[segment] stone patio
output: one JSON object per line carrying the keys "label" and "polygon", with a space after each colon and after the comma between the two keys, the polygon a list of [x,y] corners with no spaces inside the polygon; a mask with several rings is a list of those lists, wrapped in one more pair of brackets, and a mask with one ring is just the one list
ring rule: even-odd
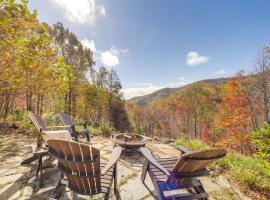
{"label": "stone patio", "polygon": [[[34,162],[29,165],[21,166],[20,163],[23,159],[31,155],[31,148],[35,143],[35,138],[21,134],[13,134],[9,135],[0,135],[0,200],[15,199],[48,199],[54,190],[54,189],[60,178],[60,172],[54,167],[52,167],[50,160],[45,160],[43,173],[46,178],[41,187],[39,180],[35,178],[36,163]],[[154,199],[153,197],[143,185],[140,180],[143,159],[140,154],[135,152],[135,153],[122,154],[120,162],[118,162],[118,184],[120,195],[122,200],[150,200]],[[206,190],[209,194],[211,199],[218,199],[222,200],[233,199],[248,199],[236,188],[231,186],[227,179],[222,176],[219,176],[214,178],[205,177],[201,179],[204,185]],[[101,150],[102,159],[108,159],[112,151],[113,143],[108,139],[100,137],[93,137],[90,144]],[[147,146],[157,157],[167,157],[179,155],[179,152],[169,145],[161,144],[151,143]],[[102,199],[102,195],[93,197],[78,195],[78,199]],[[150,179],[147,175],[146,181],[149,187],[153,189]],[[64,199],[68,199],[73,194],[68,190]],[[110,199],[115,199],[113,192]]]}

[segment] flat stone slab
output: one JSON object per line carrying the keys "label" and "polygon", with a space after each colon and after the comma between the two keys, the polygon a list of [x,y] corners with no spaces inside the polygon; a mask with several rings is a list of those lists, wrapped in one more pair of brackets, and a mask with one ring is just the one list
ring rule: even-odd
{"label": "flat stone slab", "polygon": [[0,185],[4,185],[10,183],[15,182],[21,178],[19,177],[21,177],[24,175],[19,173],[17,174],[5,176],[0,177]]}
{"label": "flat stone slab", "polygon": [[[43,170],[43,176],[44,178],[43,185],[40,185],[40,178],[35,177],[37,162],[33,162],[32,164],[21,166],[20,163],[23,159],[31,155],[31,146],[35,144],[35,138],[22,134],[18,135],[0,135],[0,200],[13,199],[48,199],[52,194],[60,178],[60,171],[55,167],[48,167]],[[144,159],[139,152],[123,152],[118,163],[118,174],[117,172],[118,181],[117,185],[122,200],[153,200],[153,197],[141,182],[140,178]],[[204,177],[201,180],[206,190],[210,195],[210,199],[221,200],[223,195],[228,199],[238,199],[239,195],[243,199],[248,199],[242,193],[234,195],[231,189],[230,184],[226,178],[222,176],[214,178]],[[166,144],[150,143],[146,145],[153,153],[156,157],[178,157],[182,154],[178,150]],[[101,137],[92,137],[90,144],[91,145],[100,150],[102,159],[109,160],[114,144],[111,140]],[[146,183],[151,190],[154,189],[149,176],[147,174],[146,179]],[[64,199],[68,199],[73,195],[68,188]],[[89,196],[77,195],[79,199],[89,199]],[[43,166],[52,165],[50,160],[46,160]],[[103,195],[97,195],[92,199],[102,199]],[[116,199],[112,191],[110,198],[112,200]],[[84,143],[88,143],[85,139],[81,139]],[[53,164],[57,164],[55,160]]]}

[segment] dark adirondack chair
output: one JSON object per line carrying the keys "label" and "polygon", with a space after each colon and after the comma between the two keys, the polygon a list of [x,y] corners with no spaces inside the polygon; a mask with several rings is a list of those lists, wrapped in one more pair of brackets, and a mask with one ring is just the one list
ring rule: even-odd
{"label": "dark adirondack chair", "polygon": [[42,180],[42,160],[44,156],[49,156],[46,145],[44,139],[49,138],[54,138],[71,139],[68,132],[66,130],[56,131],[48,131],[52,128],[66,128],[63,126],[56,126],[46,127],[44,122],[40,116],[31,112],[29,112],[28,116],[35,126],[38,131],[37,142],[37,146],[32,148],[32,155],[21,162],[22,165],[31,163],[32,162],[38,160],[38,165],[36,173],[36,177],[38,177],[40,171],[41,178]]}
{"label": "dark adirondack chair", "polygon": [[56,188],[54,193],[50,199],[58,199],[62,197],[65,191],[66,186],[67,187],[77,194],[88,195],[93,195],[102,193],[106,194],[104,199],[109,199],[110,192],[113,179],[114,181],[114,188],[115,194],[118,194],[117,187],[117,161],[120,157],[122,149],[121,147],[115,147],[108,162],[106,164],[100,160],[100,154],[99,150],[89,145],[73,141],[49,139],[47,142],[49,147],[48,152],[58,160],[58,167],[62,173],[62,178]]}
{"label": "dark adirondack chair", "polygon": [[90,137],[89,132],[87,128],[86,124],[82,124],[84,127],[84,129],[79,131],[77,129],[76,131],[75,125],[68,114],[64,113],[59,113],[59,118],[61,121],[63,125],[67,126],[66,130],[68,130],[70,132],[71,136],[75,138],[75,141],[78,141],[78,137],[81,135],[87,136],[86,137],[88,142],[89,140],[90,142]]}
{"label": "dark adirondack chair", "polygon": [[173,157],[171,158],[155,158],[147,148],[141,146],[140,150],[142,154],[146,159],[144,164],[142,173],[141,180],[148,190],[151,192],[145,183],[145,179],[147,172],[148,172],[155,188],[156,197],[160,200],[184,200],[193,199],[208,200],[208,196],[203,187],[200,181],[197,177],[204,176],[209,174],[206,168],[208,165],[218,159],[223,158],[227,154],[226,150],[219,148],[207,150],[197,151],[190,151],[183,147],[177,147],[182,153],[180,158]]}

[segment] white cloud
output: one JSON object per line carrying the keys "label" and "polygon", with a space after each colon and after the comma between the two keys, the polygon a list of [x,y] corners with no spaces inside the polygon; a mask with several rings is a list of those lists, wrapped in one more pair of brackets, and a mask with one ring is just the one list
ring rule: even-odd
{"label": "white cloud", "polygon": [[188,53],[186,59],[186,64],[191,66],[198,65],[203,63],[207,63],[210,58],[205,56],[203,56],[198,53],[194,51],[192,51]]}
{"label": "white cloud", "polygon": [[126,88],[122,89],[123,94],[126,99],[130,99],[137,96],[141,96],[153,93],[153,92],[158,90],[162,88],[162,86],[157,86],[152,84],[150,85],[142,85],[142,86]]}
{"label": "white cloud", "polygon": [[103,51],[97,50],[95,43],[93,40],[89,40],[85,38],[86,39],[81,40],[81,43],[86,47],[91,49],[94,53],[94,57],[98,60],[100,60],[103,65],[110,68],[120,64],[120,59],[118,58],[122,55],[125,55],[130,52],[127,50],[129,49],[117,49],[116,47],[112,46],[109,50]]}
{"label": "white cloud", "polygon": [[110,50],[109,50],[112,54],[117,55],[123,54],[124,55],[128,53],[129,53],[128,49],[117,49],[116,47],[112,46]]}
{"label": "white cloud", "polygon": [[109,67],[113,67],[119,64],[120,62],[118,57],[111,52],[110,51],[106,51],[101,53],[101,58],[100,56],[101,61],[105,66]]}
{"label": "white cloud", "polygon": [[104,6],[105,5],[101,5],[100,7],[99,5],[99,12],[101,16],[106,16],[106,10]]}
{"label": "white cloud", "polygon": [[102,63],[103,64],[108,67],[113,67],[119,64],[120,64],[120,60],[119,59],[120,55],[124,55],[128,53],[129,51],[126,49],[117,49],[116,47],[112,46],[109,50],[102,52],[100,52],[100,59]]}
{"label": "white cloud", "polygon": [[163,88],[174,88],[182,86],[187,84],[191,82],[187,80],[187,79],[183,77],[179,77],[177,82],[168,83],[164,85],[157,85],[150,83],[146,83],[138,85],[135,85],[135,86],[122,89],[123,94],[126,99],[130,99],[137,96],[141,96],[153,93],[154,92]]}
{"label": "white cloud", "polygon": [[64,17],[68,20],[74,23],[78,23],[81,24],[89,22],[92,23],[96,20],[98,14],[99,15],[105,16],[106,12],[105,8],[102,4],[101,6],[97,5],[96,4],[95,0],[50,0],[55,3],[62,9],[64,13]]}
{"label": "white cloud", "polygon": [[89,41],[88,39],[84,39],[82,40],[81,41],[82,45],[83,45],[88,48],[93,52],[96,53],[97,51],[95,46],[95,42],[92,40]]}

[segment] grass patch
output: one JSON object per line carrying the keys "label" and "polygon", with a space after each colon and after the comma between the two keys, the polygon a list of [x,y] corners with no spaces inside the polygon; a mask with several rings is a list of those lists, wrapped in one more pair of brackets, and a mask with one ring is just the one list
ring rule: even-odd
{"label": "grass patch", "polygon": [[211,168],[214,168],[216,165],[229,172],[230,177],[242,185],[247,188],[267,194],[267,192],[270,192],[270,163],[265,160],[256,157],[250,156],[246,156],[236,153],[228,153],[228,155],[224,158],[218,161],[213,165],[212,164]]}

